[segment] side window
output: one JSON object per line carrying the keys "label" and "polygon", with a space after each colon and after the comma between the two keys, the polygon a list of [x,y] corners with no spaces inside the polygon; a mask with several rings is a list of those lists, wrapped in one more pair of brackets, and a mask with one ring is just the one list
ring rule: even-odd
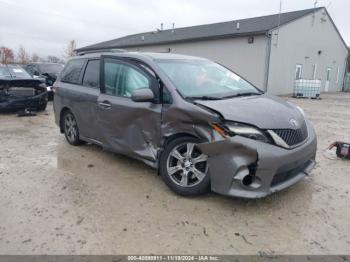
{"label": "side window", "polygon": [[144,74],[132,67],[121,63],[113,62],[107,60],[104,65],[105,89],[106,94],[121,96],[126,97],[131,97],[133,91],[137,89],[146,88],[150,88],[150,81]]}
{"label": "side window", "polygon": [[76,84],[80,83],[79,82],[80,75],[84,65],[85,61],[84,59],[75,59],[70,61],[69,61],[63,70],[61,74],[61,81],[64,82]]}
{"label": "side window", "polygon": [[33,75],[33,66],[31,65],[27,65],[25,68],[25,69],[29,74]]}
{"label": "side window", "polygon": [[39,76],[40,74],[40,70],[38,66],[39,65],[33,65],[33,74]]}
{"label": "side window", "polygon": [[99,80],[100,60],[90,60],[87,65],[86,68],[84,75],[83,81],[83,85],[88,87],[95,88],[99,89]]}

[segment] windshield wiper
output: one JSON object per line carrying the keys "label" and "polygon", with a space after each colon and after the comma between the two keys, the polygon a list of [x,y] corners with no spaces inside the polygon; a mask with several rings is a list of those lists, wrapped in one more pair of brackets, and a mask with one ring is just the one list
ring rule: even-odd
{"label": "windshield wiper", "polygon": [[221,97],[211,96],[189,96],[185,98],[196,100],[219,100],[232,98],[236,97],[251,96],[256,95],[260,95],[263,93],[253,92],[247,92],[243,93],[237,93],[233,95]]}
{"label": "windshield wiper", "polygon": [[187,98],[195,100],[219,100],[223,99],[221,97],[205,96],[193,96],[189,97],[185,97]]}
{"label": "windshield wiper", "polygon": [[233,95],[222,97],[222,99],[227,99],[236,97],[251,96],[256,95],[260,95],[263,93],[253,92],[247,92],[243,93],[237,93]]}

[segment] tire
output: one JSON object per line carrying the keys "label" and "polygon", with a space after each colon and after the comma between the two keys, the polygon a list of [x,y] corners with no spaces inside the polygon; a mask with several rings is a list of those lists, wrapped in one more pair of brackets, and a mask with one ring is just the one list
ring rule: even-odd
{"label": "tire", "polygon": [[53,91],[49,91],[48,94],[48,101],[53,101],[54,97]]}
{"label": "tire", "polygon": [[199,139],[192,137],[180,137],[170,142],[165,148],[160,158],[160,173],[164,181],[169,188],[176,193],[183,196],[196,196],[210,192],[210,178],[208,168],[207,156],[202,153],[196,145],[201,141]]}
{"label": "tire", "polygon": [[79,131],[77,123],[75,118],[71,111],[66,111],[63,115],[62,124],[63,129],[67,142],[72,145],[75,146],[81,145],[83,143],[79,138]]}
{"label": "tire", "polygon": [[43,102],[45,103],[39,105],[37,109],[37,111],[45,111],[47,106],[47,101]]}

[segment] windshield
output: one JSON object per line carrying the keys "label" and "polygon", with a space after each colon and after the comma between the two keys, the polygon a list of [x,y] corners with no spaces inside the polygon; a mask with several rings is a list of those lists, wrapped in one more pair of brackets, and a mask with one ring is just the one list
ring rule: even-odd
{"label": "windshield", "polygon": [[41,64],[40,66],[39,64],[40,70],[42,73],[43,74],[45,73],[57,75],[62,71],[63,67],[63,65],[59,64]]}
{"label": "windshield", "polygon": [[32,78],[31,75],[22,68],[18,66],[12,65],[8,65],[6,66],[0,66],[0,77],[11,78]]}
{"label": "windshield", "polygon": [[0,77],[3,78],[11,78],[10,72],[9,71],[7,67],[8,66],[1,66],[0,64]]}
{"label": "windshield", "polygon": [[220,99],[232,97],[247,94],[262,94],[259,90],[236,74],[222,66],[213,62],[205,60],[189,60],[191,59],[181,60],[170,59],[168,60],[160,59],[155,61],[169,77],[180,93],[187,98],[199,98],[208,97]]}

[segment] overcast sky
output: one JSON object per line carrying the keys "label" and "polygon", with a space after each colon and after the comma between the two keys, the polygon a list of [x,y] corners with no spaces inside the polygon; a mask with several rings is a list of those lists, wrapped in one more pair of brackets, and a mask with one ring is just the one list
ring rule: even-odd
{"label": "overcast sky", "polygon": [[[175,27],[180,27],[225,21],[277,13],[279,9],[279,0],[143,0],[61,0],[57,1],[37,0],[0,0],[0,46],[7,46],[17,50],[21,44],[31,53],[35,52],[42,56],[53,55],[61,57],[64,49],[70,40],[74,39],[77,43],[77,48],[103,41],[112,39],[131,34],[155,30],[163,21],[165,28],[170,28],[172,23],[175,22]],[[344,38],[346,42],[350,45],[350,0],[318,0],[318,6],[326,6]],[[282,12],[311,8],[314,6],[315,0],[282,0]]]}

